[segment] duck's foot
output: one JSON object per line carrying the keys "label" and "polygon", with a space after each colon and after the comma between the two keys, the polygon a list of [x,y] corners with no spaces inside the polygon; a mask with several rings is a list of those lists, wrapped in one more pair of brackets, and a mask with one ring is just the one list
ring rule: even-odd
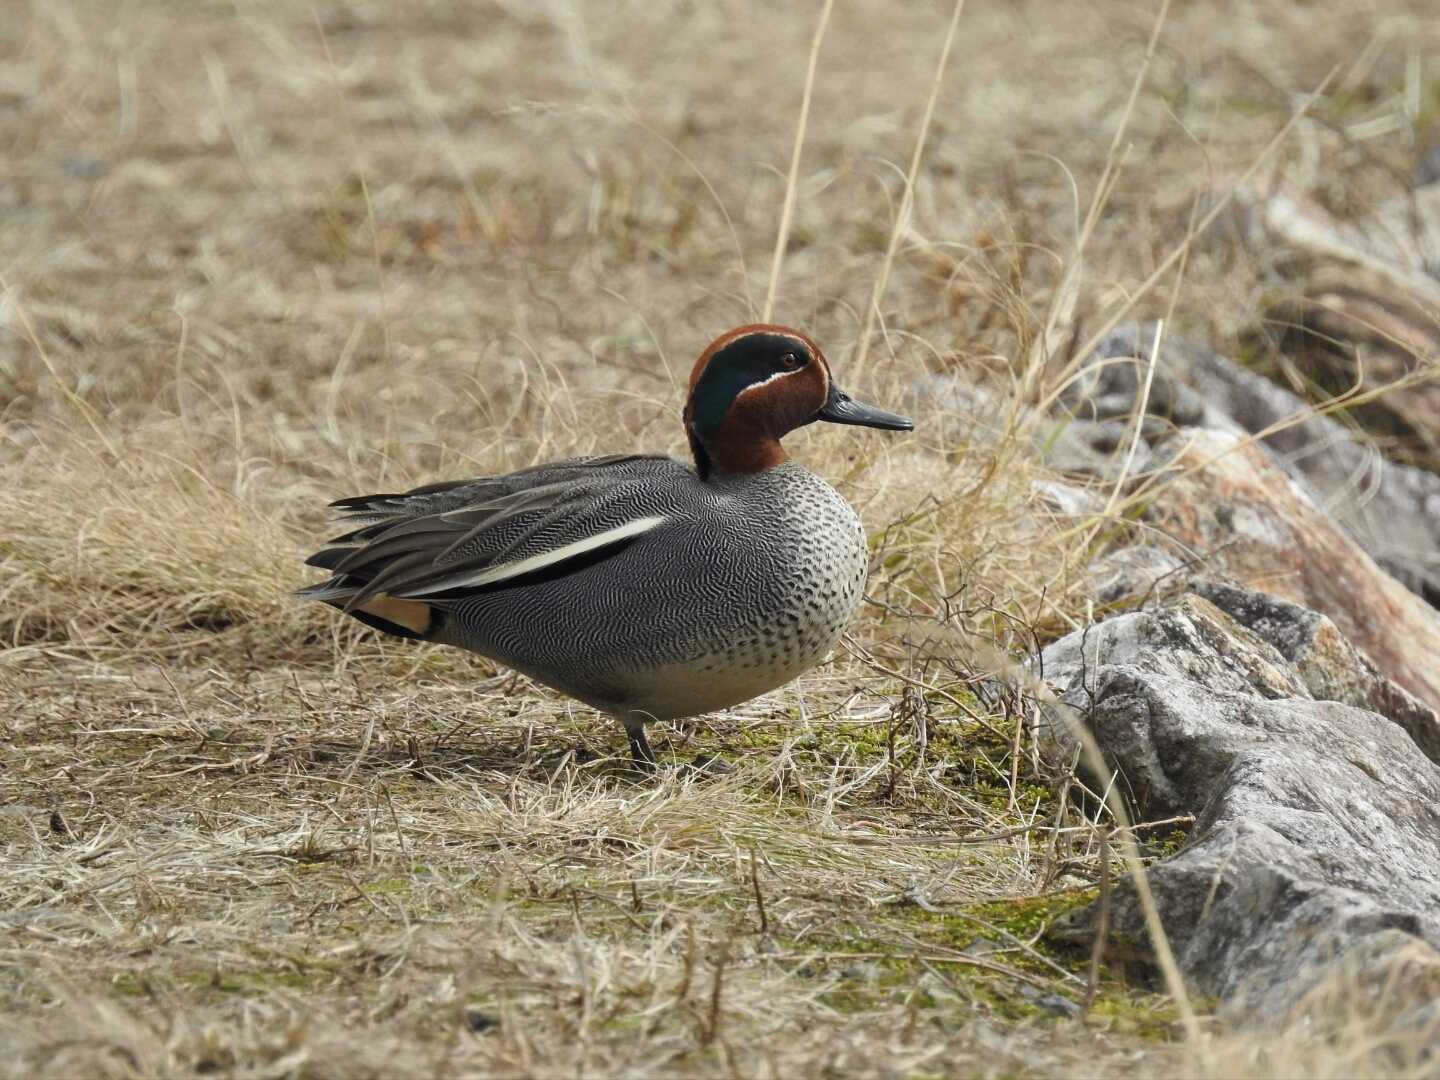
{"label": "duck's foot", "polygon": [[634,724],[626,723],[626,730],[631,753],[632,761],[636,768],[647,775],[653,774],[656,769],[656,759],[645,735],[642,724],[638,723]]}
{"label": "duck's foot", "polygon": [[[633,766],[646,776],[653,776],[657,770],[657,760],[645,734],[642,721],[631,722],[624,720]],[[715,755],[701,753],[692,762],[679,765],[677,771],[691,771],[708,776],[718,776],[733,772],[734,766]]]}

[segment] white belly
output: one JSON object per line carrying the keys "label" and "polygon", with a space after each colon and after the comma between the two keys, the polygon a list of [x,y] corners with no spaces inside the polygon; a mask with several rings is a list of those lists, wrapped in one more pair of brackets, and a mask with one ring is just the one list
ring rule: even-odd
{"label": "white belly", "polygon": [[698,715],[730,707],[766,693],[789,682],[824,659],[833,648],[844,622],[823,636],[815,635],[813,647],[788,651],[763,648],[741,648],[732,653],[706,657],[636,673],[627,680],[627,712],[641,714],[647,719],[666,720]]}

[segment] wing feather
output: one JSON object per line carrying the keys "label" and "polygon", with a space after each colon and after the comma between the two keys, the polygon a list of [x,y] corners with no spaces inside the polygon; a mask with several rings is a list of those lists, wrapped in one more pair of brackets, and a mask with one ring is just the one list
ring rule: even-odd
{"label": "wing feather", "polygon": [[691,468],[671,458],[625,455],[561,462],[497,477],[430,485],[405,493],[353,497],[332,504],[343,520],[361,526],[336,538],[307,561],[332,573],[331,578],[301,591],[302,596],[331,603],[352,613],[381,595],[439,604],[539,571],[563,572],[567,561],[586,566],[597,556],[665,525],[676,487],[696,480]]}
{"label": "wing feather", "polygon": [[669,519],[663,515],[653,515],[634,520],[551,549],[496,565],[492,564],[465,571],[451,570],[411,584],[400,590],[390,590],[392,594],[406,598],[418,598],[454,589],[481,588],[542,570],[643,534],[661,526]]}

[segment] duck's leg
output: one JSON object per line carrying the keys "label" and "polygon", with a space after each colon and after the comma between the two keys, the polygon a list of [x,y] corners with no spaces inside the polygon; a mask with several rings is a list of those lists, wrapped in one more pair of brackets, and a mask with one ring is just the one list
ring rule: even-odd
{"label": "duck's leg", "polygon": [[656,759],[645,735],[643,717],[633,714],[627,714],[621,718],[626,730],[633,763],[642,771],[649,773],[655,771]]}

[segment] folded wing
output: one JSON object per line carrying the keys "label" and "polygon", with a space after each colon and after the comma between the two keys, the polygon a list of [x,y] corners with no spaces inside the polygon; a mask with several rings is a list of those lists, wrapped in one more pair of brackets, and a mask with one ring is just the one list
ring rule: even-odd
{"label": "folded wing", "polygon": [[475,592],[572,572],[603,560],[637,538],[665,525],[675,488],[696,478],[687,465],[665,456],[616,456],[567,461],[496,477],[433,485],[406,492],[344,499],[332,504],[346,523],[359,526],[334,539],[306,562],[331,572],[332,578],[300,591],[301,596],[330,603],[382,629],[408,636],[425,636],[429,606],[444,607]]}

